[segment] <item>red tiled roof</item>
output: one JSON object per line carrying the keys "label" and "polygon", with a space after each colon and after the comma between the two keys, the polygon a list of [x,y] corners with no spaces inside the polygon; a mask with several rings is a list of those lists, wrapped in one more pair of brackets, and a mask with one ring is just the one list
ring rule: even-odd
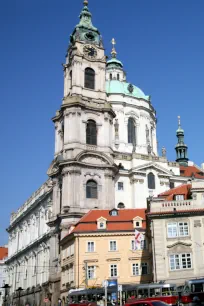
{"label": "red tiled roof", "polygon": [[[118,231],[133,231],[134,229],[133,224],[133,220],[135,217],[139,217],[143,220],[142,225],[142,229],[146,229],[146,217],[145,213],[146,209],[126,209],[122,210],[117,210],[119,215],[115,216],[111,216],[110,214],[110,210],[92,210],[88,212],[85,216],[83,216],[72,231],[71,233],[85,232]],[[107,221],[106,229],[100,231],[97,227],[97,220],[101,217],[107,220],[106,223]]]}
{"label": "red tiled roof", "polygon": [[184,167],[186,166],[180,166],[180,175],[186,177],[192,177],[192,175],[196,178],[204,179],[204,172],[199,168],[194,165],[195,166],[190,166]]}
{"label": "red tiled roof", "polygon": [[8,248],[4,247],[0,247],[0,260],[2,260],[8,256]]}
{"label": "red tiled roof", "polygon": [[184,200],[187,200],[192,186],[191,184],[185,184],[181,185],[172,189],[170,189],[165,192],[160,194],[159,197],[165,197],[165,200],[170,201],[174,200],[174,196],[177,195],[184,195]]}

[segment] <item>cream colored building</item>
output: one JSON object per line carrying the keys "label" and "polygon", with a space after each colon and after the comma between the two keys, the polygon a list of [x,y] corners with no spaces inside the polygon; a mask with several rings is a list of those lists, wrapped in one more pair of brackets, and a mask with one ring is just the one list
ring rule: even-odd
{"label": "cream colored building", "polygon": [[[150,205],[150,211],[147,215],[151,222],[152,239],[153,261],[153,268],[154,280],[155,282],[164,280],[175,283],[178,285],[182,285],[186,280],[194,278],[199,278],[204,276],[204,182],[194,181],[193,180],[192,185],[184,185],[171,190],[171,195],[166,193],[162,195],[168,199],[162,198],[153,200]],[[172,197],[172,201],[167,200]]]}
{"label": "cream colored building", "polygon": [[[151,261],[151,255],[149,242],[145,234],[146,228],[145,209],[134,209],[120,210],[115,209],[111,210],[93,210],[88,213],[77,223],[75,227],[70,228],[70,232],[61,242],[61,266],[62,270],[61,279],[61,297],[65,299],[70,288],[78,288],[101,287],[104,280],[109,279],[117,279],[119,284],[128,284],[133,283],[148,282],[152,280]],[[139,245],[137,250],[135,250],[135,228],[143,234],[143,239]]]}

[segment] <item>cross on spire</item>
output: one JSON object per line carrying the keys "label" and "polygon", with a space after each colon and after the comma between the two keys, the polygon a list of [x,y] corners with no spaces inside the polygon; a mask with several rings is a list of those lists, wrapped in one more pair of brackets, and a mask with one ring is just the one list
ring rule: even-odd
{"label": "cross on spire", "polygon": [[113,38],[111,42],[112,44],[112,52],[111,53],[113,58],[116,58],[117,54],[117,53],[115,49],[116,42],[114,38]]}
{"label": "cross on spire", "polygon": [[178,116],[178,125],[180,128],[181,124],[181,118],[182,117]]}

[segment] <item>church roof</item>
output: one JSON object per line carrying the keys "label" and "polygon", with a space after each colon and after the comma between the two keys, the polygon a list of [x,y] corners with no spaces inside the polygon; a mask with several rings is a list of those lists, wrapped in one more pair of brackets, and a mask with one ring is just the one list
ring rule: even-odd
{"label": "church roof", "polygon": [[[131,84],[131,83],[119,81],[120,80],[109,80],[107,81],[106,82],[106,90],[107,94],[120,94],[129,96],[134,97],[140,99],[149,100],[149,96],[146,96],[142,90],[134,85]],[[130,85],[132,89],[130,91]]]}

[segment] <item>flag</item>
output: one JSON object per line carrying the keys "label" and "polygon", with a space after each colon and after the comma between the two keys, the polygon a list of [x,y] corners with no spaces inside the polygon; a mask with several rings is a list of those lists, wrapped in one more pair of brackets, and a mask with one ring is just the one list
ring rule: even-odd
{"label": "flag", "polygon": [[141,241],[145,239],[144,238],[143,234],[136,230],[135,231],[135,249],[138,249],[138,245],[140,245]]}

